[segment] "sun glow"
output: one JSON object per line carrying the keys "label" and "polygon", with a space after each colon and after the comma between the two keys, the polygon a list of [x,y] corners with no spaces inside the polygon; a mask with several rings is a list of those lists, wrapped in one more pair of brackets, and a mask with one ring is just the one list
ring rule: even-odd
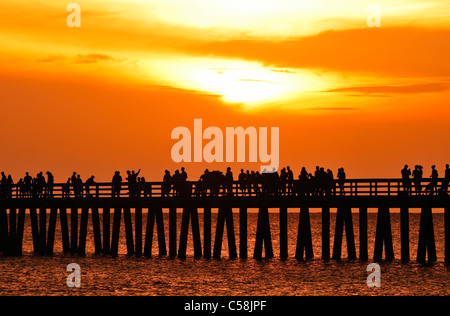
{"label": "sun glow", "polygon": [[156,74],[159,82],[177,87],[220,96],[224,103],[240,103],[246,108],[254,108],[269,104],[284,102],[300,97],[306,93],[323,89],[328,79],[324,80],[324,78],[312,72],[300,69],[286,69],[264,66],[259,63],[236,60],[208,58],[195,58],[187,59],[183,56],[183,59],[168,59],[163,62],[159,60],[156,64],[149,59],[144,68],[148,69],[149,73]]}

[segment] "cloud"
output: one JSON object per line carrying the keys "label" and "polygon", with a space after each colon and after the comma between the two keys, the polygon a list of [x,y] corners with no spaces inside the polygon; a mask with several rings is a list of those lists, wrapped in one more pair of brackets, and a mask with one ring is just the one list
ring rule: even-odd
{"label": "cloud", "polygon": [[413,84],[405,85],[381,85],[369,86],[347,87],[326,90],[322,92],[337,92],[350,93],[350,96],[362,96],[359,94],[364,94],[368,95],[379,94],[383,95],[388,94],[400,94],[423,93],[442,92],[450,89],[450,85],[447,83],[437,82],[432,83]]}
{"label": "cloud", "polygon": [[281,41],[252,39],[242,40],[227,40],[196,42],[194,46],[187,42],[180,41],[177,45],[179,49],[194,54],[222,57],[230,57],[262,62],[263,64],[282,68],[305,68],[332,71],[385,75],[396,77],[437,76],[450,76],[450,65],[447,60],[450,55],[450,29],[438,29],[410,27],[368,28],[322,32],[316,35]]}
{"label": "cloud", "polygon": [[87,54],[83,55],[79,53],[77,56],[73,57],[61,55],[50,55],[46,57],[37,59],[38,62],[51,63],[57,63],[62,62],[76,64],[89,64],[101,62],[122,62],[126,60],[125,58],[119,59],[113,57],[108,55],[102,54]]}

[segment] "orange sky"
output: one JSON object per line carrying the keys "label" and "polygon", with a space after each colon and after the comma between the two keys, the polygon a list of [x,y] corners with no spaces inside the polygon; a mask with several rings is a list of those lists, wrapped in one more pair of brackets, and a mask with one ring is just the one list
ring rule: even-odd
{"label": "orange sky", "polygon": [[399,177],[404,164],[423,164],[427,177],[431,164],[436,164],[442,176],[445,163],[450,163],[449,129],[450,73],[450,5],[448,1],[377,1],[381,9],[381,28],[369,28],[366,23],[368,1],[216,0],[113,0],[85,0],[76,2],[81,6],[81,28],[69,28],[66,24],[68,2],[46,0],[35,2],[16,0],[12,3],[0,2],[0,149],[0,169],[17,181],[26,172],[53,171],[57,181],[64,181],[75,170],[85,179],[94,173],[97,181],[110,181],[115,170],[141,169],[147,180],[159,181],[165,169],[175,170],[184,164],[192,181],[206,168],[224,170],[231,164],[236,177],[241,167],[258,170],[261,164],[197,163],[175,164],[171,158],[171,149],[176,141],[169,138],[174,127],[185,126],[193,130],[194,118],[202,118],[203,126],[234,127],[280,127],[280,167],[290,165],[297,176],[302,165],[311,171],[317,165],[333,169],[345,167],[349,178]]}

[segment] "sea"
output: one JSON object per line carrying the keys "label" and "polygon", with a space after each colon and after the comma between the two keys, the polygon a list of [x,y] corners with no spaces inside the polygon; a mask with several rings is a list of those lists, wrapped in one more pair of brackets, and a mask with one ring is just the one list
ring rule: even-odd
{"label": "sea", "polygon": [[[226,229],[224,235],[221,259],[194,258],[192,233],[189,229],[187,255],[186,259],[159,256],[155,228],[152,256],[138,258],[126,254],[125,229],[122,222],[120,235],[119,256],[94,255],[92,222],[90,217],[85,256],[62,253],[61,234],[58,218],[53,256],[42,256],[33,254],[30,220],[27,216],[23,244],[23,255],[15,257],[0,256],[0,295],[29,296],[76,295],[91,296],[354,296],[440,295],[445,296],[450,294],[450,268],[444,264],[444,213],[433,213],[434,229],[438,262],[422,264],[416,263],[420,213],[410,213],[410,240],[411,262],[403,263],[400,259],[400,217],[398,212],[391,212],[391,221],[395,259],[388,262],[380,262],[379,286],[368,287],[367,279],[373,270],[368,271],[368,265],[372,263],[377,214],[369,212],[368,221],[369,261],[347,260],[345,232],[341,260],[321,260],[321,214],[315,211],[310,213],[314,259],[300,262],[294,258],[296,245],[299,214],[295,211],[288,212],[288,259],[279,259],[279,216],[276,211],[269,213],[274,257],[269,259],[256,260],[252,258],[256,234],[257,212],[248,212],[248,259],[229,259]],[[80,271],[80,287],[69,287],[67,280],[71,272],[66,269],[70,263],[78,263]],[[357,254],[359,254],[359,231],[358,214],[353,212],[353,221]],[[336,213],[332,211],[330,230],[331,252],[333,245]],[[235,211],[234,222],[237,247],[239,252],[239,216]],[[212,242],[213,246],[217,212],[212,212]],[[164,213],[166,242],[168,247],[168,213]],[[200,231],[203,235],[203,213],[199,212]],[[178,213],[177,225],[181,225],[181,213]],[[146,213],[143,218],[145,236]]]}

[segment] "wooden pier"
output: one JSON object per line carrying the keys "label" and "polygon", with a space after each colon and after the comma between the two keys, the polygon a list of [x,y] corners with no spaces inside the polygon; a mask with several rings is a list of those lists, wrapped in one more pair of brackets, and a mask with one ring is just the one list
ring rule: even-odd
{"label": "wooden pier", "polygon": [[[226,229],[229,258],[248,258],[247,209],[252,208],[259,209],[253,256],[257,259],[279,256],[282,260],[288,258],[288,209],[300,209],[295,256],[296,260],[307,260],[315,257],[311,234],[310,208],[322,209],[321,246],[322,260],[341,260],[344,231],[345,231],[347,258],[378,261],[394,259],[390,208],[400,209],[401,261],[411,261],[409,212],[410,208],[421,209],[419,235],[415,260],[420,263],[437,261],[432,208],[444,209],[445,247],[444,262],[450,264],[450,197],[443,187],[441,178],[433,192],[404,190],[401,179],[359,179],[345,181],[342,193],[337,187],[337,183],[328,191],[305,191],[294,189],[299,187],[298,181],[294,181],[292,191],[280,188],[270,192],[257,188],[242,191],[238,182],[233,182],[232,187],[206,190],[200,194],[196,190],[197,182],[186,182],[182,190],[175,194],[172,189],[168,196],[163,196],[163,182],[147,182],[139,190],[124,182],[118,195],[113,197],[111,183],[97,183],[74,196],[73,191],[67,192],[67,184],[54,184],[51,191],[45,190],[40,194],[25,192],[20,187],[13,187],[9,194],[0,197],[0,251],[5,255],[16,256],[22,254],[26,218],[30,219],[34,254],[49,255],[54,254],[55,233],[59,216],[62,249],[64,253],[85,254],[88,226],[92,225],[95,253],[113,256],[119,255],[119,240],[122,221],[125,227],[126,251],[128,255],[152,257],[152,249],[158,248],[158,255],[185,258],[187,253],[188,237],[192,236],[194,257],[221,258],[224,233]],[[371,257],[368,252],[368,233],[367,212],[369,208],[378,208],[374,252]],[[270,228],[269,209],[279,209],[279,237]],[[356,251],[352,209],[359,209],[359,255]],[[211,209],[218,209],[216,231],[212,231]],[[330,208],[337,209],[334,231],[330,227]],[[199,209],[203,209],[203,241],[200,232]],[[182,212],[181,230],[177,231],[177,212]],[[273,249],[272,238],[279,238],[279,249]],[[169,209],[168,223],[164,222],[163,209]],[[237,226],[239,231],[239,249],[236,245],[235,233]],[[238,210],[239,226],[233,217],[233,209]],[[143,210],[148,210],[147,222],[143,224]],[[330,244],[331,235],[334,234],[334,244]],[[430,180],[425,180],[421,183],[424,187]],[[168,228],[168,244],[165,232]]]}

